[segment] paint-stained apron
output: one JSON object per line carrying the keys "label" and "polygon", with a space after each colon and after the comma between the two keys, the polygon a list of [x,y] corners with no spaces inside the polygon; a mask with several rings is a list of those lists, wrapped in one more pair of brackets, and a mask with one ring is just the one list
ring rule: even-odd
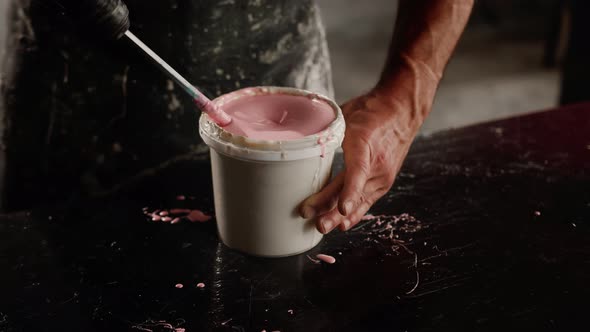
{"label": "paint-stained apron", "polygon": [[[143,174],[157,174],[159,168],[177,161],[194,158],[206,158],[207,152],[198,134],[197,120],[199,115],[190,99],[135,49],[123,40],[114,44],[98,43],[73,33],[68,22],[47,14],[46,9],[28,5],[26,1],[13,0],[11,4],[5,53],[2,62],[2,126],[1,182],[4,208],[16,209],[82,194],[104,194]],[[318,9],[312,0],[161,0],[157,1],[127,0],[131,19],[131,30],[189,80],[212,97],[243,87],[261,85],[289,86],[307,89],[331,96],[332,88],[328,51]]]}

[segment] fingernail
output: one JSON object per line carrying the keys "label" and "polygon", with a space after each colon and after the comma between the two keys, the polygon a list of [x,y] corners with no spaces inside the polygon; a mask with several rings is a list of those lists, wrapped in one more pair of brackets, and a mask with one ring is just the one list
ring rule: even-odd
{"label": "fingernail", "polygon": [[353,202],[351,201],[346,201],[343,206],[345,214],[348,215],[352,212],[353,204]]}
{"label": "fingernail", "polygon": [[313,207],[309,206],[305,206],[302,210],[302,217],[306,219],[312,218],[315,217],[315,210]]}
{"label": "fingernail", "polygon": [[334,223],[334,221],[329,219],[322,221],[322,224],[324,229],[324,233],[327,233],[331,231],[333,227]]}
{"label": "fingernail", "polygon": [[344,220],[343,221],[343,225],[345,230],[348,230],[351,224],[350,220],[346,219]]}

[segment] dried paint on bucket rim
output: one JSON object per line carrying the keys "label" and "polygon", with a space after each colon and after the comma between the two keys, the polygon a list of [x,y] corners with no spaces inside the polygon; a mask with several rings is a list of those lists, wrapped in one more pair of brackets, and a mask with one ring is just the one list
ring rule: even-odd
{"label": "dried paint on bucket rim", "polygon": [[216,98],[213,102],[219,107],[242,98],[254,96],[284,94],[288,95],[301,96],[326,103],[334,110],[335,118],[323,131],[297,139],[283,140],[264,140],[254,139],[230,133],[212,121],[207,114],[203,113],[199,121],[199,131],[201,136],[206,144],[220,153],[236,158],[257,161],[274,161],[297,160],[319,156],[323,156],[328,151],[332,151],[339,147],[344,137],[345,122],[341,110],[335,102],[324,96],[306,90],[284,87],[252,87],[234,91]]}

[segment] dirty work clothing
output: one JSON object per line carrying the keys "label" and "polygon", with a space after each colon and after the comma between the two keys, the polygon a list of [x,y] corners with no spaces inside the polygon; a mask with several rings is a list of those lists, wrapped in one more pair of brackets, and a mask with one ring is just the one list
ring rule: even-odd
{"label": "dirty work clothing", "polygon": [[[2,180],[4,204],[9,208],[23,208],[22,203],[30,205],[53,198],[65,199],[74,192],[105,193],[130,178],[161,165],[185,158],[199,158],[207,155],[198,133],[196,109],[188,96],[171,82],[125,39],[113,44],[97,43],[74,33],[66,20],[47,14],[47,9],[28,5],[27,1],[13,0],[11,4],[7,48],[2,67],[2,119],[4,166]],[[127,0],[131,21],[131,30],[181,74],[212,97],[243,87],[261,85],[289,86],[307,89],[331,96],[332,90],[330,66],[324,32],[317,7],[312,0],[163,0],[157,1]]]}

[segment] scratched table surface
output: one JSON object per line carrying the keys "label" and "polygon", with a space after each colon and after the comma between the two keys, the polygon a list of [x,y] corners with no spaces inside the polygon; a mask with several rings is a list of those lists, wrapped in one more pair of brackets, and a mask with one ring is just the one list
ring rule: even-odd
{"label": "scratched table surface", "polygon": [[[380,218],[366,221],[348,233],[333,232],[307,254],[281,259],[253,258],[222,246],[217,236],[214,221],[203,223],[185,222],[173,225],[148,221],[141,212],[144,205],[151,208],[190,207],[213,213],[208,160],[182,162],[113,196],[72,203],[66,207],[17,212],[0,216],[0,331],[345,331],[536,330],[579,330],[587,324],[590,272],[590,104],[539,113],[448,131],[417,139],[393,188],[370,212]],[[320,253],[336,256],[336,264],[315,263],[307,257]],[[185,201],[176,201],[177,194],[196,197]],[[205,288],[195,287],[201,281]]]}

